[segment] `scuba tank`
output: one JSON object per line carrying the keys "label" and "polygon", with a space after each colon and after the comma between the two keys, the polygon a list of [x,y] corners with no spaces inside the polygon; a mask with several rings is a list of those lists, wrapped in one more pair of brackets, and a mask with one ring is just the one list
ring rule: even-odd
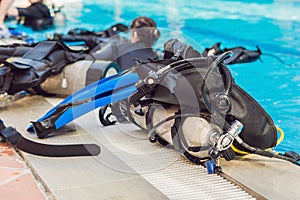
{"label": "scuba tank", "polygon": [[201,57],[191,46],[182,44],[177,40],[170,40],[165,45],[165,52],[167,52],[162,60],[152,60],[140,63],[135,66],[135,70],[140,79],[136,84],[137,91],[127,99],[111,105],[112,113],[105,117],[106,107],[101,108],[99,112],[100,121],[104,125],[110,125],[116,123],[107,118],[114,114],[117,120],[123,122],[128,120],[147,132],[150,142],[158,142],[165,146],[173,148],[194,163],[201,164],[208,159],[215,160],[222,157],[229,161],[233,159],[242,152],[254,153],[264,156],[284,159],[299,165],[298,160],[285,155],[277,154],[264,150],[276,146],[277,138],[277,131],[272,119],[262,107],[245,91],[235,83],[231,74],[224,61],[230,57],[231,52],[226,52],[218,56]]}
{"label": "scuba tank", "polygon": [[52,17],[53,15],[53,21],[56,26],[62,27],[66,26],[66,23],[67,19],[65,13],[62,12],[62,8],[64,7],[63,5],[59,6],[57,6],[53,4],[51,6],[52,9],[50,10],[51,12]]}
{"label": "scuba tank", "polygon": [[115,63],[110,61],[94,60],[90,60],[84,59],[86,60],[80,60],[76,62],[69,64],[65,66],[61,73],[53,76],[49,76],[41,85],[40,88],[48,93],[63,96],[68,96],[90,84],[101,79],[120,72],[120,67]]}

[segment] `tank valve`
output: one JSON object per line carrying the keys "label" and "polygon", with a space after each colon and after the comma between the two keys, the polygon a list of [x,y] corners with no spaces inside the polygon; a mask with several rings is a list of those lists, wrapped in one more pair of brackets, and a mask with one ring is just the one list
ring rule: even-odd
{"label": "tank valve", "polygon": [[239,134],[242,130],[243,128],[243,124],[237,120],[235,120],[232,124],[229,129],[226,133],[221,135],[216,144],[216,146],[215,146],[218,151],[222,151],[228,149],[232,144],[234,140]]}
{"label": "tank valve", "polygon": [[242,130],[243,128],[243,124],[237,120],[235,120],[230,127],[227,132],[221,135],[215,143],[213,147],[210,148],[208,152],[209,156],[213,159],[218,159],[220,156],[220,152],[222,152],[230,148],[230,147],[234,141],[238,136]]}

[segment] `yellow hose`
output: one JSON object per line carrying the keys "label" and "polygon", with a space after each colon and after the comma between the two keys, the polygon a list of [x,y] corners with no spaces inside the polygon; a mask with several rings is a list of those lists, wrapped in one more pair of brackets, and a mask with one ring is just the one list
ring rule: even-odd
{"label": "yellow hose", "polygon": [[235,152],[239,154],[246,155],[251,153],[244,151],[240,150],[235,147],[233,146],[235,145],[231,145],[231,147],[233,150]]}
{"label": "yellow hose", "polygon": [[278,140],[277,139],[276,147],[278,145],[283,141],[284,137],[284,132],[281,128],[277,127],[276,126],[276,130],[280,133],[280,136]]}
{"label": "yellow hose", "polygon": [[[276,146],[280,144],[283,140],[284,138],[284,132],[281,128],[277,127],[276,128],[276,129],[279,133],[280,136],[277,141]],[[231,147],[233,150],[235,152],[239,154],[246,155],[251,153],[244,151],[238,149],[233,145],[231,145]],[[265,149],[269,151],[273,151],[273,149],[271,148],[269,149]]]}

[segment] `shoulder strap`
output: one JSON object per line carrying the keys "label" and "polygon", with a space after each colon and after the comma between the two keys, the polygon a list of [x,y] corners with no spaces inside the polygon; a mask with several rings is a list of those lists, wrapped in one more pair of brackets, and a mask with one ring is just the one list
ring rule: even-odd
{"label": "shoulder strap", "polygon": [[63,43],[58,41],[50,40],[46,40],[48,41],[43,41],[38,43],[36,46],[25,53],[22,57],[23,58],[35,60],[39,61],[47,57],[53,50],[57,50],[58,49],[67,51],[71,53],[83,53],[82,49],[78,51],[70,49],[70,48]]}
{"label": "shoulder strap", "polygon": [[26,53],[23,57],[24,58],[36,60],[40,60],[44,59],[56,46],[57,44],[57,42],[49,41],[44,41],[39,43],[35,46],[35,47]]}
{"label": "shoulder strap", "polygon": [[12,63],[8,62],[5,60],[0,58],[0,64],[4,64],[6,67],[7,68],[2,71],[0,68],[0,76],[4,77],[3,78],[3,85],[0,85],[0,94],[6,93],[9,89],[11,85],[13,78],[13,74],[11,70],[14,66]]}

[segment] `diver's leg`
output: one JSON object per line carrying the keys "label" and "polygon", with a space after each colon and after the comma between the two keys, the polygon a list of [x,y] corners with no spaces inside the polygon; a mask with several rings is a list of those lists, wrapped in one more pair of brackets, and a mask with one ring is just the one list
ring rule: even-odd
{"label": "diver's leg", "polygon": [[8,9],[9,9],[13,2],[13,0],[1,0],[0,3],[0,38],[6,38],[10,36],[9,30],[8,29],[4,23],[4,20]]}

